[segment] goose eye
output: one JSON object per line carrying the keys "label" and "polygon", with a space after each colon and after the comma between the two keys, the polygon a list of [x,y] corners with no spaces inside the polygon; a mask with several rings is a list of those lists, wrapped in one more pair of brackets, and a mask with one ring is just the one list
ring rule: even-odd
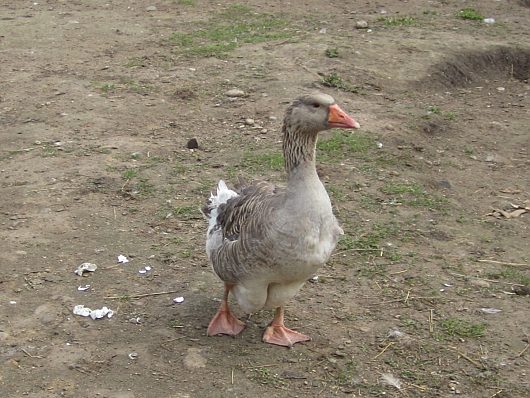
{"label": "goose eye", "polygon": [[320,106],[320,104],[318,103],[314,103],[311,105],[315,108],[319,108]]}

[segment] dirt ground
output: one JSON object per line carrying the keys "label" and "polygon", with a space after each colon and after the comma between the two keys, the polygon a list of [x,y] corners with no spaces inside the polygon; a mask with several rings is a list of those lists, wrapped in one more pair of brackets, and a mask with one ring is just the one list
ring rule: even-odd
{"label": "dirt ground", "polygon": [[[530,93],[529,1],[321,1],[255,1],[239,2],[195,0],[2,1],[0,7],[0,217],[0,392],[2,397],[383,397],[530,397],[530,295],[529,203]],[[283,182],[279,131],[285,106],[300,94],[317,90],[333,95],[342,108],[357,118],[363,128],[358,133],[326,132],[318,145],[319,170],[345,233],[331,260],[287,307],[287,325],[312,336],[312,341],[287,349],[261,343],[261,334],[273,315],[265,311],[253,315],[239,337],[206,337],[206,328],[219,303],[223,287],[209,267],[204,250],[205,221],[198,210],[220,177],[230,182],[241,176]],[[72,314],[76,304],[96,309],[106,306],[114,311],[113,317],[96,320]],[[98,265],[97,271],[79,276],[73,272],[84,261]],[[196,138],[199,149],[187,149],[190,138]],[[118,264],[117,255],[125,255],[131,262]]]}

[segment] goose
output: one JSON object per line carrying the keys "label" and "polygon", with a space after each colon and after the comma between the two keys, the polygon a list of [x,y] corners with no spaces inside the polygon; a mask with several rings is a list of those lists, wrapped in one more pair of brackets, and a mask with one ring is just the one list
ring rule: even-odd
{"label": "goose", "polygon": [[334,215],[329,197],[317,174],[315,162],[315,152],[318,133],[332,128],[355,129],[360,127],[359,123],[340,108],[331,96],[321,93],[300,96],[286,110],[282,128],[284,164],[288,182],[283,188],[264,181],[243,185],[232,191],[222,179],[217,185],[216,194],[212,193],[202,211],[208,220],[206,239],[206,251],[208,259],[215,273],[224,283],[224,293],[220,307],[208,326],[207,336],[222,335],[236,336],[245,328],[245,324],[235,316],[229,307],[228,299],[230,292],[234,296],[240,308],[248,315],[262,309],[275,309],[275,315],[263,335],[263,342],[292,348],[295,343],[309,341],[310,337],[284,326],[284,304],[293,298],[302,286],[329,258],[343,232]]}

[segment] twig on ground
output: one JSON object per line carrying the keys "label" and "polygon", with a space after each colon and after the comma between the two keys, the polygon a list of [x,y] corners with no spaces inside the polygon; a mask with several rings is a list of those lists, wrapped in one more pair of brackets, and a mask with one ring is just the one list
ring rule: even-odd
{"label": "twig on ground", "polygon": [[433,300],[448,300],[449,298],[444,297],[424,296],[412,296],[410,295],[404,298],[390,300],[378,302],[376,303],[372,303],[369,305],[382,305],[386,304],[400,302],[404,302],[406,305],[405,299],[410,300],[416,299]]}
{"label": "twig on ground", "polygon": [[518,354],[517,353],[516,357],[520,357],[527,351],[530,346],[530,344],[526,344],[525,348]]}
{"label": "twig on ground", "polygon": [[127,294],[120,296],[109,296],[103,297],[106,299],[125,299],[123,298],[131,299],[135,299],[147,297],[152,296],[171,294],[179,292],[178,290],[176,291],[168,291],[151,293],[132,295],[125,295]]}
{"label": "twig on ground", "polygon": [[388,273],[391,275],[395,275],[407,272],[408,270],[406,269],[404,270],[399,271]]}
{"label": "twig on ground", "polygon": [[39,355],[33,355],[29,353],[29,352],[22,348],[21,347],[21,351],[25,354],[31,358],[36,358],[43,359],[43,357]]}
{"label": "twig on ground", "polygon": [[257,365],[253,366],[241,367],[241,369],[256,369],[272,367],[280,365],[278,364],[266,364],[264,365]]}
{"label": "twig on ground", "polygon": [[499,390],[493,394],[490,398],[494,398],[498,396],[503,390],[501,390],[503,389]]}
{"label": "twig on ground", "polygon": [[461,352],[455,347],[448,347],[450,350],[456,353],[460,356],[468,361],[480,369],[484,369],[484,365],[471,358],[465,354]]}
{"label": "twig on ground", "polygon": [[410,288],[407,292],[407,294],[404,301],[405,305],[407,303],[410,296]]}
{"label": "twig on ground", "polygon": [[476,260],[479,262],[483,262],[496,264],[512,266],[519,266],[528,267],[528,264],[522,263],[516,263],[500,261],[487,259],[480,259]]}
{"label": "twig on ground", "polygon": [[499,283],[514,286],[526,286],[524,285],[515,283],[489,279],[482,278],[470,275],[466,275],[452,272],[449,272],[449,274],[455,276],[465,278],[471,278],[485,281],[493,283]]}
{"label": "twig on ground", "polygon": [[431,335],[434,331],[433,315],[434,309],[430,309],[429,314],[429,332]]}
{"label": "twig on ground", "polygon": [[371,252],[376,251],[380,251],[382,250],[378,248],[376,249],[365,249],[353,248],[351,249],[346,249],[341,251],[335,252],[337,253],[332,254],[332,257],[349,252],[354,252],[352,251],[361,252],[366,251]]}
{"label": "twig on ground", "polygon": [[380,356],[390,347],[396,343],[393,342],[388,343],[384,348],[383,348],[381,352],[380,352],[373,358],[374,360],[378,358]]}

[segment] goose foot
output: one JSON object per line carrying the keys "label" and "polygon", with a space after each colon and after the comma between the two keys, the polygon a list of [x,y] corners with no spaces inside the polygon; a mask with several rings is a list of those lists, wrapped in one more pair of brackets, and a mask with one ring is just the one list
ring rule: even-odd
{"label": "goose foot", "polygon": [[229,285],[225,285],[225,294],[220,307],[216,314],[210,322],[207,331],[207,335],[212,336],[222,334],[234,336],[238,335],[245,327],[245,323],[236,318],[230,310],[228,303],[228,294],[231,288]]}
{"label": "goose foot", "polygon": [[284,320],[283,307],[278,307],[275,316],[271,324],[266,329],[262,338],[263,342],[282,346],[291,347],[297,343],[312,340],[309,336],[303,334],[285,327]]}

